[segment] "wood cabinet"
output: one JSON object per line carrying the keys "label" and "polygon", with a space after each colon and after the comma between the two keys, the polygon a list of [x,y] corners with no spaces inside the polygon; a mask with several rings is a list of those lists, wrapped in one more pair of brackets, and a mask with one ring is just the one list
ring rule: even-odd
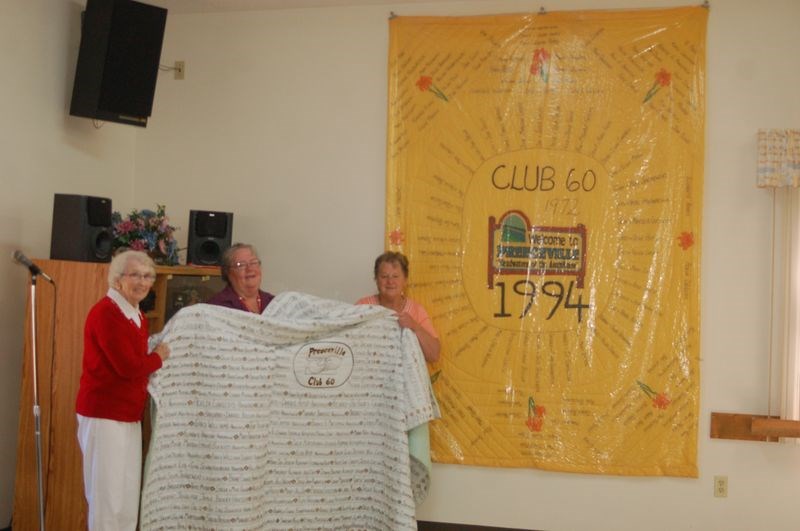
{"label": "wood cabinet", "polygon": [[156,270],[157,278],[152,290],[155,297],[154,308],[146,313],[148,319],[150,334],[159,332],[172,315],[181,307],[204,301],[224,287],[224,283],[221,278],[218,267],[158,266]]}
{"label": "wood cabinet", "polygon": [[[82,458],[76,435],[75,401],[80,380],[83,346],[83,326],[88,311],[107,291],[108,264],[52,260],[35,260],[36,264],[55,281],[57,288],[39,277],[36,286],[37,359],[38,389],[41,423],[42,467],[46,528],[56,530],[86,530],[86,511],[81,466]],[[30,299],[26,311],[24,351],[19,417],[13,514],[13,527],[16,531],[39,530],[39,509],[34,428],[30,309]],[[177,306],[198,302],[195,292],[203,299],[221,287],[218,268],[170,267],[159,266],[153,290],[155,307],[147,313],[151,334],[162,329],[168,315],[172,315]]]}

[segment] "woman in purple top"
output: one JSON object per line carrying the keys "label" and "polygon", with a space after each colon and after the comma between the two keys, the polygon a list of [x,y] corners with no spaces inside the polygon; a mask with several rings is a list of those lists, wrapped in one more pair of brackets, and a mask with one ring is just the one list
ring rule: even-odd
{"label": "woman in purple top", "polygon": [[261,314],[275,296],[260,289],[262,277],[261,263],[256,250],[251,244],[235,243],[222,254],[221,276],[227,285],[224,289],[209,299],[206,303]]}

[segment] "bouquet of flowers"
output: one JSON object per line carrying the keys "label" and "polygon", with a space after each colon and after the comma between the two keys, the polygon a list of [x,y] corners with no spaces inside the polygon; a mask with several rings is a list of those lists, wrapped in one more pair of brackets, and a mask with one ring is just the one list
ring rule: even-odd
{"label": "bouquet of flowers", "polygon": [[169,218],[165,215],[165,205],[157,205],[156,212],[148,209],[133,210],[124,219],[119,212],[112,212],[112,223],[113,249],[126,248],[147,252],[158,265],[178,265],[178,247],[177,242],[173,235],[177,228],[169,224]]}

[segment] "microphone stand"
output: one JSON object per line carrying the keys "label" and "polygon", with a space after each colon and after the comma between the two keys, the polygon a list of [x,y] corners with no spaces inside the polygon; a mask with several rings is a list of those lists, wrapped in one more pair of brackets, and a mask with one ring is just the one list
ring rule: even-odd
{"label": "microphone stand", "polygon": [[37,273],[31,273],[30,300],[31,316],[30,314],[31,330],[32,379],[33,387],[33,405],[34,427],[36,450],[37,481],[38,491],[39,527],[40,531],[45,531],[45,523],[42,464],[41,423],[41,413],[38,394],[38,377],[37,356],[36,339],[37,335],[36,316],[36,285]]}

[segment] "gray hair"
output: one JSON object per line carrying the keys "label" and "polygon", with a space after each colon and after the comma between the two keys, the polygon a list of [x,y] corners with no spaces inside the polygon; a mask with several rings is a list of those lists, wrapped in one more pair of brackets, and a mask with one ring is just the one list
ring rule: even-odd
{"label": "gray hair", "polygon": [[127,268],[129,262],[134,261],[149,268],[154,275],[155,273],[155,264],[151,258],[145,253],[141,251],[131,250],[125,250],[115,255],[110,263],[108,273],[108,284],[112,287],[117,284]]}
{"label": "gray hair", "polygon": [[230,282],[228,276],[231,266],[232,266],[233,256],[236,251],[243,249],[249,249],[257,259],[261,259],[260,258],[256,249],[253,245],[242,243],[235,243],[224,251],[221,257],[221,277],[229,286]]}

